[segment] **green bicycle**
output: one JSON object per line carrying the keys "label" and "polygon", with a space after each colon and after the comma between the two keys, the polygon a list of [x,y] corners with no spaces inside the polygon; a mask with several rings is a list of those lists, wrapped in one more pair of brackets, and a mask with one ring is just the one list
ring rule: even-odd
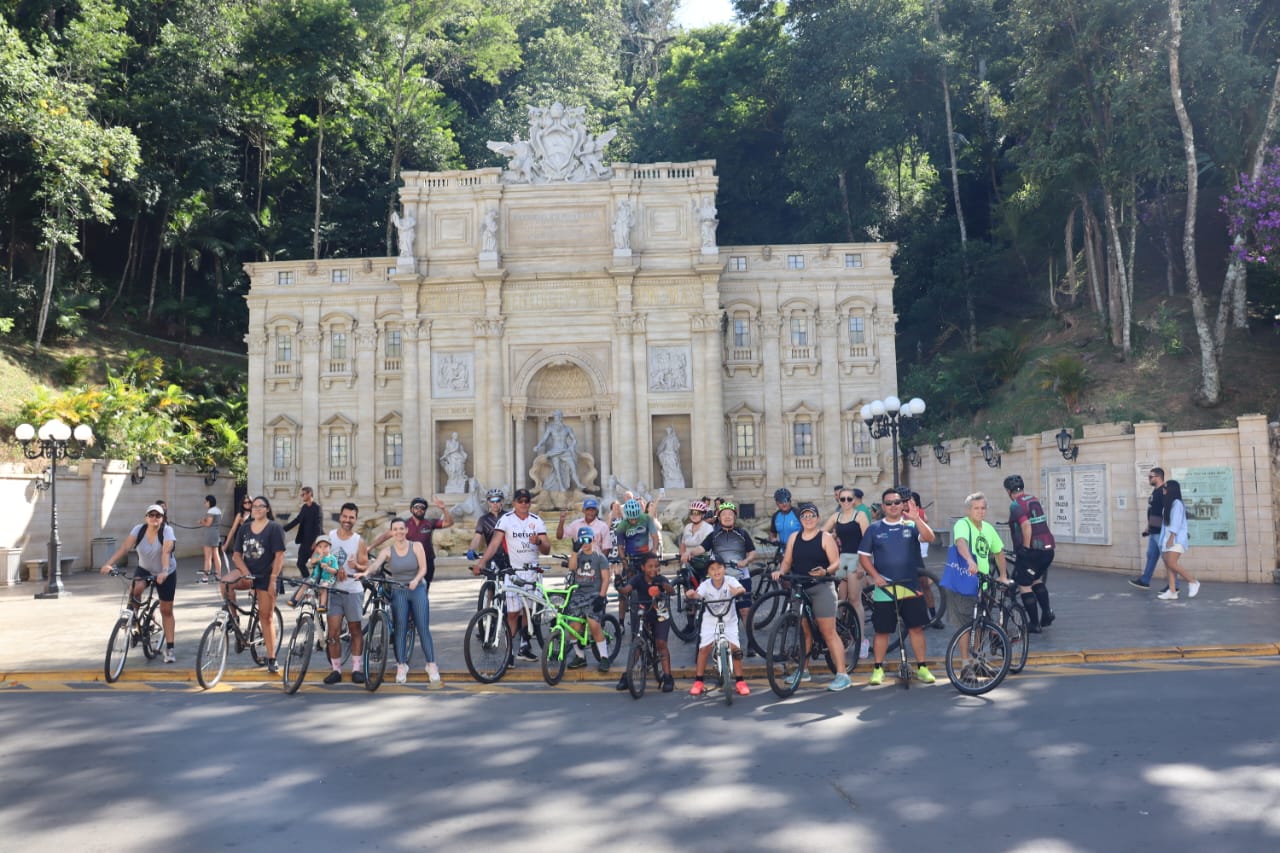
{"label": "green bicycle", "polygon": [[547,685],[554,686],[562,680],[566,668],[570,648],[575,644],[579,647],[589,647],[604,669],[611,665],[621,650],[622,626],[616,617],[608,613],[600,613],[598,619],[604,634],[608,656],[602,659],[592,639],[588,620],[585,616],[573,615],[566,611],[578,584],[573,584],[562,590],[543,590],[548,606],[544,616],[548,629],[548,638],[542,661],[542,672]]}

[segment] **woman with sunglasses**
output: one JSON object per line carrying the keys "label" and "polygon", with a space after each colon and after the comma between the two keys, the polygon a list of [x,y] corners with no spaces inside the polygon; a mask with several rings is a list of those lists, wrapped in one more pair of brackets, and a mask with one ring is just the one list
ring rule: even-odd
{"label": "woman with sunglasses", "polygon": [[154,504],[148,507],[144,522],[134,527],[123,543],[101,568],[103,574],[109,573],[115,563],[129,551],[136,548],[138,560],[131,591],[131,599],[139,600],[145,588],[145,580],[154,577],[158,596],[166,647],[164,663],[174,663],[176,659],[174,648],[175,622],[173,604],[176,591],[176,568],[172,560],[176,539],[171,526],[166,523],[164,507]]}
{"label": "woman with sunglasses", "polygon": [[252,497],[246,494],[242,500],[240,508],[233,516],[231,525],[226,538],[223,543],[222,550],[228,554],[232,551],[235,544],[240,526],[249,521],[251,517]]}
{"label": "woman with sunglasses", "polygon": [[[859,565],[858,552],[863,536],[871,523],[869,510],[859,504],[860,493],[856,494],[854,488],[842,488],[838,495],[839,509],[828,518],[822,528],[835,536],[839,550],[839,568],[836,576],[840,579],[837,599],[849,602],[854,609],[860,625],[865,625],[865,616],[862,592],[868,583],[865,572]],[[863,636],[859,657],[865,659],[869,654],[870,638]]]}
{"label": "woman with sunglasses", "polygon": [[267,669],[270,674],[278,673],[278,665],[274,655],[277,648],[273,618],[277,593],[277,582],[284,562],[285,546],[283,529],[273,518],[268,500],[263,495],[252,499],[250,521],[240,526],[232,557],[236,572],[229,572],[224,582],[228,594],[234,599],[236,590],[253,589],[258,602],[261,629],[267,655]]}
{"label": "woman with sunglasses", "polygon": [[689,549],[699,545],[713,532],[713,527],[706,519],[706,514],[709,508],[707,502],[700,500],[694,500],[689,503],[689,522],[684,526],[679,542],[679,554],[681,564],[690,566],[699,582],[706,579],[706,572],[711,560],[710,555],[705,554],[690,556]]}

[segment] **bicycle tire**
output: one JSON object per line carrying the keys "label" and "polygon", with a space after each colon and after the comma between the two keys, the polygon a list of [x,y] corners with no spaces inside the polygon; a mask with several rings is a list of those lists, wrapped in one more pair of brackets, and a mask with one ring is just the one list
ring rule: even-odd
{"label": "bicycle tire", "polygon": [[735,689],[731,686],[732,672],[732,659],[730,650],[727,643],[722,645],[719,655],[719,660],[721,675],[721,690],[724,695],[725,705],[732,705]]}
{"label": "bicycle tire", "polygon": [[[623,638],[621,622],[611,614],[604,614],[598,619],[605,637],[606,647],[608,651],[607,660],[610,665],[614,664],[621,651]],[[593,656],[597,662],[602,660],[598,649],[594,643],[589,643]]]}
{"label": "bicycle tire", "polygon": [[770,635],[766,652],[766,673],[772,691],[780,698],[789,698],[798,690],[800,675],[805,667],[804,640],[799,616],[794,613],[787,613],[780,621],[775,624]]}
{"label": "bicycle tire", "polygon": [[683,642],[691,642],[697,635],[697,602],[685,598],[689,589],[684,582],[677,582],[674,586],[675,592],[672,597],[680,606],[671,608],[671,631]]}
{"label": "bicycle tire", "polygon": [[563,629],[556,628],[552,630],[542,658],[541,665],[544,679],[549,686],[555,686],[559,684],[563,677],[566,670],[567,662],[566,636]]}
{"label": "bicycle tire", "polygon": [[998,623],[1007,635],[1010,645],[1010,674],[1020,673],[1024,668],[1028,658],[1030,641],[1029,618],[1025,609],[1020,603],[1005,601],[1001,607],[1001,615]]}
{"label": "bicycle tire", "polygon": [[286,695],[291,695],[297,692],[305,679],[314,647],[314,639],[316,628],[314,619],[308,614],[302,614],[298,619],[295,625],[282,669],[282,681]]}
{"label": "bicycle tire", "polygon": [[940,576],[932,569],[918,571],[918,576],[928,578],[933,589],[932,596],[935,605],[927,608],[931,620],[925,626],[941,628],[945,625],[945,617],[947,609],[947,598],[941,594]]}
{"label": "bicycle tire", "polygon": [[[844,650],[845,666],[844,670],[845,674],[851,674],[856,665],[860,649],[860,634],[854,625],[844,622],[837,618],[836,623],[836,630]],[[830,672],[834,674],[837,672],[831,649],[824,647],[824,654],[827,666]]]}
{"label": "bicycle tire", "polygon": [[749,574],[752,585],[753,608],[768,595],[781,590],[780,582],[772,577],[772,572],[777,570],[778,566],[772,563],[762,565],[758,577],[755,572]]}
{"label": "bicycle tire", "polygon": [[767,629],[774,619],[786,609],[786,604],[790,593],[779,588],[761,597],[753,604],[748,623],[748,632],[749,642],[754,642],[757,633],[763,636],[767,635]]}
{"label": "bicycle tire", "polygon": [[637,700],[641,698],[645,692],[649,668],[648,654],[643,639],[637,638],[629,655],[627,669],[628,689],[632,697]]}
{"label": "bicycle tire", "polygon": [[479,612],[485,609],[492,607],[496,589],[495,583],[491,580],[486,579],[482,584],[478,592],[476,611]]}
{"label": "bicycle tire", "polygon": [[225,623],[215,620],[204,631],[197,651],[196,668],[197,681],[202,688],[209,689],[219,682],[226,668],[230,629]]}
{"label": "bicycle tire", "polygon": [[376,691],[384,681],[388,661],[389,631],[387,619],[382,612],[376,611],[371,615],[369,630],[365,638],[363,653],[363,664],[365,675],[365,689],[370,692]]}
{"label": "bicycle tire", "polygon": [[[1009,640],[1007,635],[994,621],[984,618],[957,631],[948,644],[945,662],[948,678],[956,690],[966,695],[982,695],[999,686],[1010,670]],[[968,662],[960,660],[959,650],[961,639],[968,636],[970,645]]]}
{"label": "bicycle tire", "polygon": [[262,633],[260,619],[255,618],[251,620],[248,631],[247,642],[251,657],[256,665],[261,666],[265,665],[268,658],[275,658],[282,640],[283,628],[283,621],[279,609],[275,607],[273,615],[273,626],[275,630],[276,643],[277,647],[273,652],[268,652],[265,647],[266,643]]}
{"label": "bicycle tire", "polygon": [[468,624],[464,640],[464,657],[468,670],[474,679],[481,683],[494,683],[501,679],[508,667],[512,644],[512,638],[497,608],[487,608],[474,614]]}
{"label": "bicycle tire", "polygon": [[130,619],[121,616],[115,624],[109,637],[104,664],[104,675],[107,683],[113,683],[118,680],[124,669],[131,640],[130,634],[131,630]]}
{"label": "bicycle tire", "polygon": [[164,642],[164,638],[162,618],[159,609],[159,601],[154,601],[146,610],[139,622],[139,626],[142,632],[143,641],[142,645],[145,657],[149,660],[155,659],[161,652]]}

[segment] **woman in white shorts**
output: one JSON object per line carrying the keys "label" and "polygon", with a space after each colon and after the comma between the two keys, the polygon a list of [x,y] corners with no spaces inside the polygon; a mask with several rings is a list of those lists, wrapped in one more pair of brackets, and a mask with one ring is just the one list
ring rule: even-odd
{"label": "woman in white shorts", "polygon": [[1162,600],[1176,600],[1179,596],[1177,581],[1180,576],[1187,584],[1188,597],[1194,598],[1199,593],[1200,583],[1195,578],[1180,566],[1180,556],[1186,552],[1188,545],[1188,530],[1185,505],[1182,500],[1180,484],[1177,480],[1168,480],[1165,484],[1165,490],[1163,523],[1160,533],[1162,556],[1167,572],[1168,589],[1156,597]]}

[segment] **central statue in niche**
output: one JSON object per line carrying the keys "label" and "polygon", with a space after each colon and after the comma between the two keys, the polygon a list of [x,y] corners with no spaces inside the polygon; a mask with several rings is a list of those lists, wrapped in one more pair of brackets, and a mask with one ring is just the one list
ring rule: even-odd
{"label": "central statue in niche", "polygon": [[593,137],[586,128],[585,107],[568,108],[555,101],[549,108],[529,107],[529,140],[523,140],[517,135],[512,142],[488,141],[488,148],[509,158],[508,167],[503,171],[502,182],[514,184],[542,184],[556,182],[579,182],[610,179],[614,171],[603,162],[605,148],[618,132],[612,129]]}
{"label": "central statue in niche", "polygon": [[594,482],[597,473],[594,460],[590,454],[579,452],[575,433],[572,427],[563,421],[563,412],[556,410],[533,451],[537,454],[529,473],[539,494],[540,506],[568,507],[581,501],[585,493],[584,481],[589,484]]}

